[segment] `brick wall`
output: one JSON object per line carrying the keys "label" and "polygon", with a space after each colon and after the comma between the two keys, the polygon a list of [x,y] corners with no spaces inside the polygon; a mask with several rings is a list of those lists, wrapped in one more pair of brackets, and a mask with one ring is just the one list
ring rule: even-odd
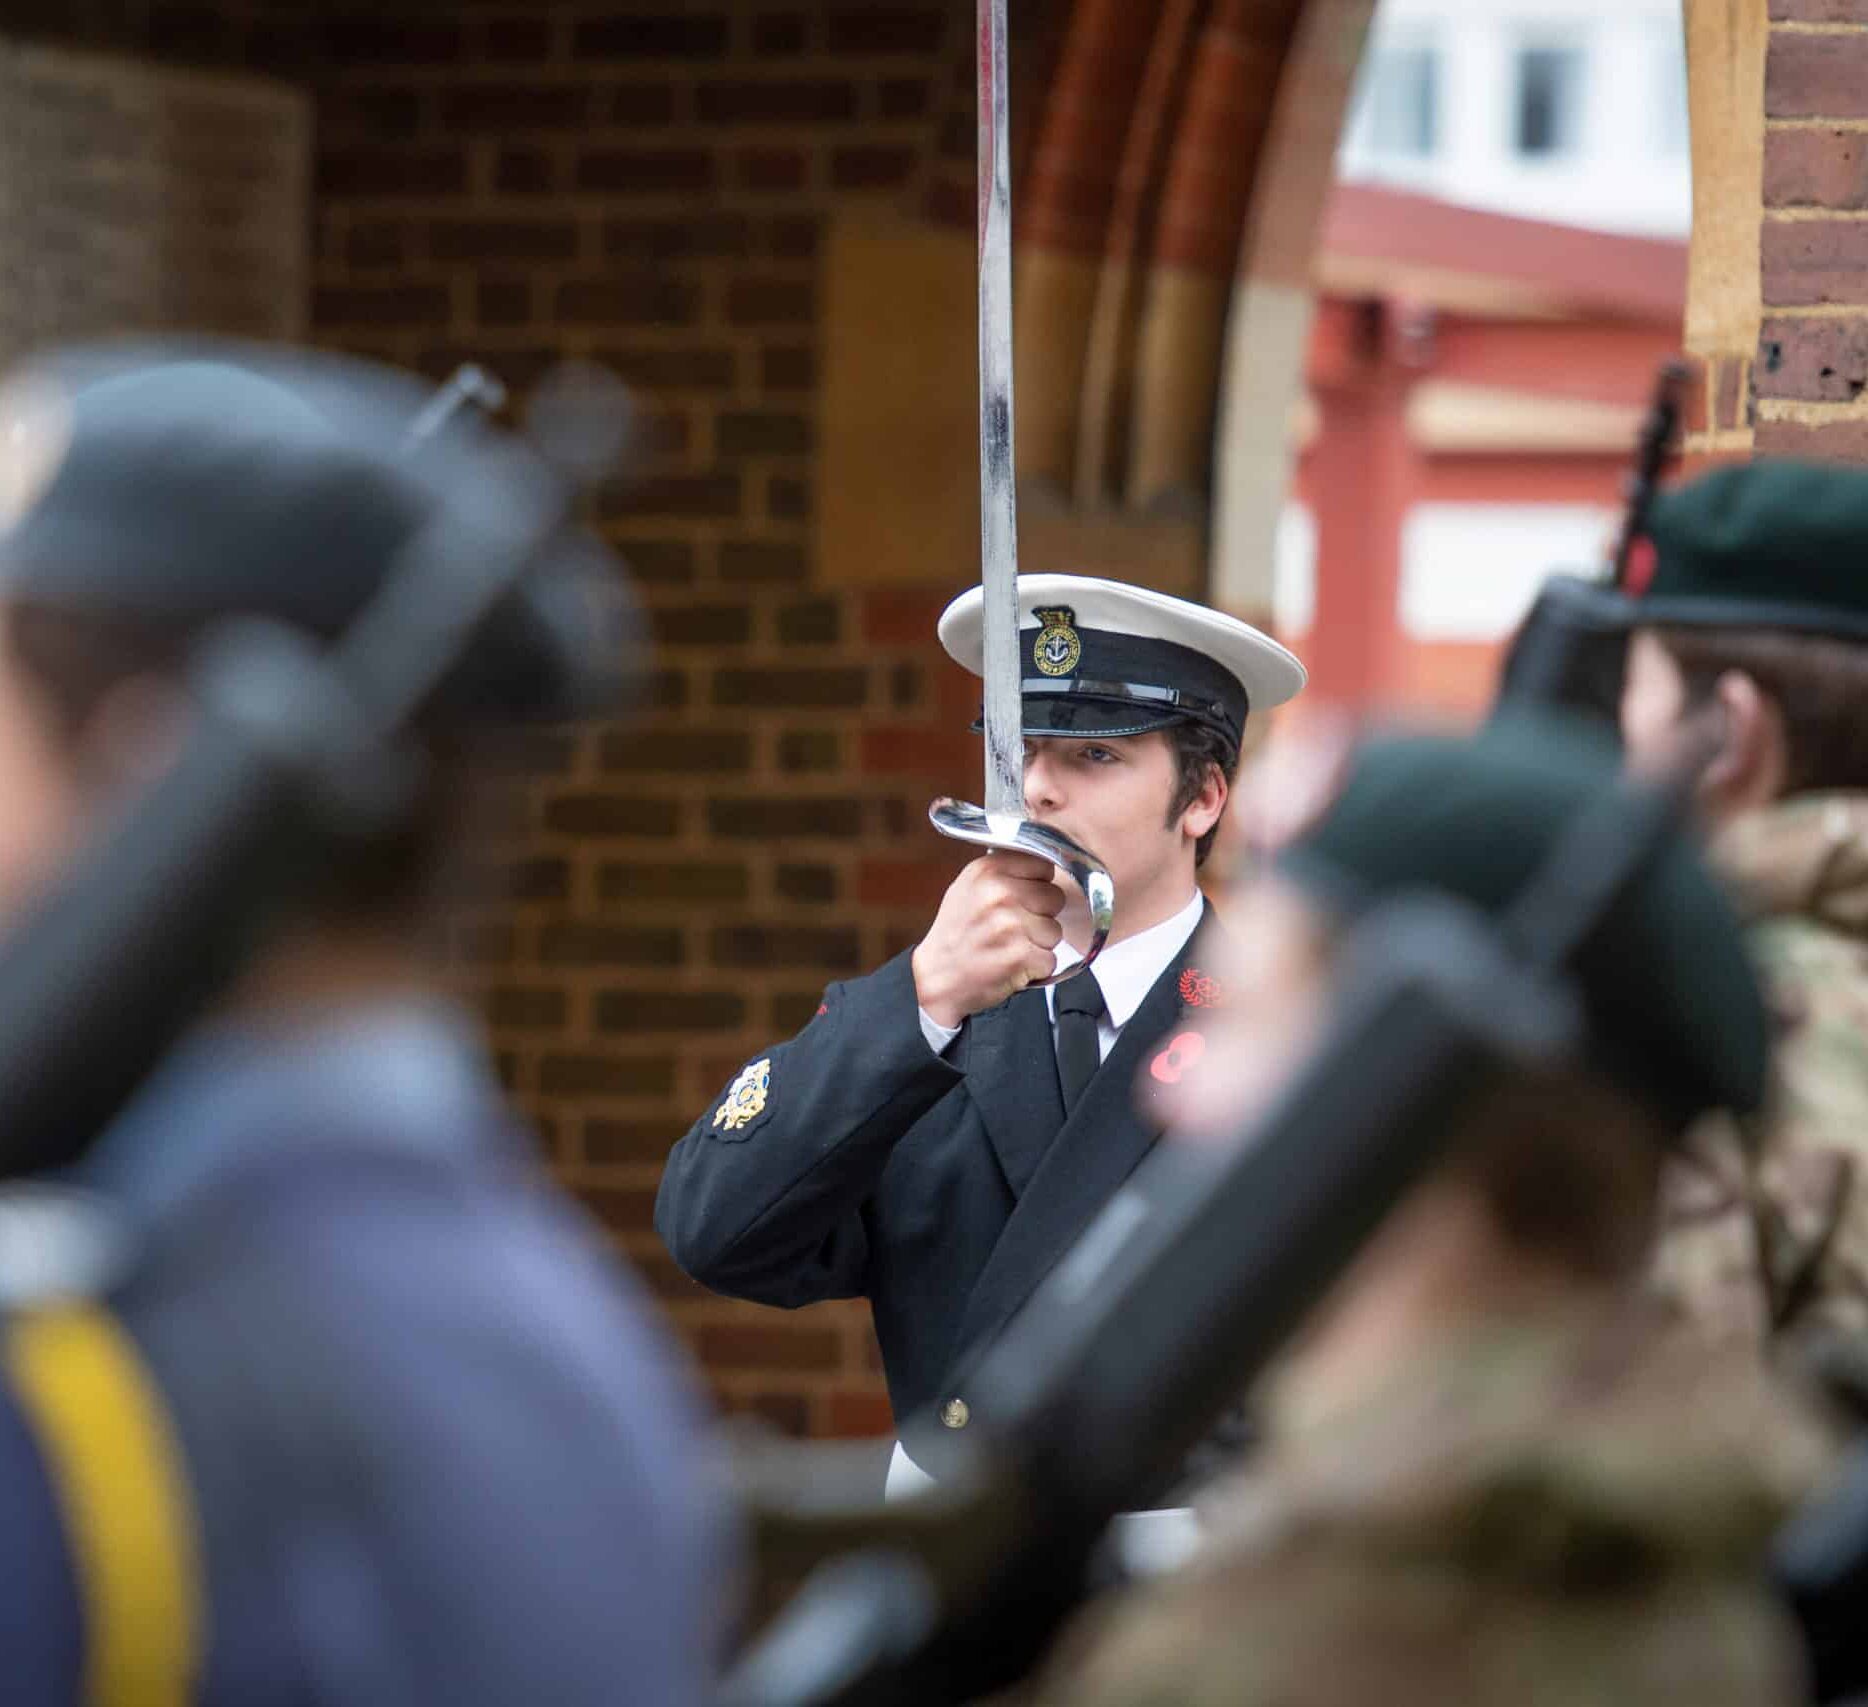
{"label": "brick wall", "polygon": [[[1868,460],[1868,210],[1868,0],[1772,0],[1765,74],[1765,124],[1760,255],[1763,313],[1757,353],[1749,376],[1757,452]],[[1741,376],[1721,375],[1727,393],[1741,391]]]}
{"label": "brick wall", "polygon": [[511,1085],[548,1134],[560,1170],[611,1227],[690,1337],[723,1400],[797,1432],[869,1432],[888,1427],[865,1307],[844,1305],[784,1315],[712,1299],[678,1276],[649,1226],[664,1153],[748,1053],[807,1022],[827,980],[865,970],[915,940],[955,859],[924,825],[929,795],[969,784],[972,690],[928,645],[945,589],[833,595],[812,587],[819,255],[827,218],[842,196],[923,195],[958,90],[951,68],[969,49],[970,4],[655,5],[459,7],[349,23],[330,38],[317,92],[321,122],[313,325],[320,340],[442,373],[462,358],[482,360],[520,389],[559,356],[596,357],[635,381],[650,404],[647,461],[601,496],[601,519],[633,563],[658,637],[652,713],[629,727],[554,732],[534,742],[517,777],[527,831],[493,860],[514,878],[521,901],[459,920],[454,943],[465,979],[485,997]]}
{"label": "brick wall", "polygon": [[827,980],[864,970],[916,940],[958,857],[924,825],[932,793],[975,790],[974,689],[930,644],[934,615],[956,586],[830,593],[813,585],[819,270],[826,220],[849,197],[946,208],[971,163],[971,0],[663,0],[656,3],[303,4],[298,0],[66,0],[57,8],[20,1],[0,28],[196,65],[260,65],[311,89],[318,124],[312,329],[316,341],[442,374],[461,358],[484,361],[520,392],[561,356],[598,357],[634,380],[647,404],[646,461],[601,495],[600,521],[630,557],[657,637],[651,711],[629,726],[545,730],[522,746],[505,777],[524,828],[478,861],[518,898],[467,907],[451,928],[451,953],[463,985],[484,1000],[508,1082],[544,1131],[561,1174],[599,1214],[666,1303],[725,1403],[797,1432],[876,1433],[889,1427],[865,1306],[832,1306],[786,1315],[709,1298],[677,1275],[650,1228],[650,1208],[664,1153],[747,1054],[808,1020]]}

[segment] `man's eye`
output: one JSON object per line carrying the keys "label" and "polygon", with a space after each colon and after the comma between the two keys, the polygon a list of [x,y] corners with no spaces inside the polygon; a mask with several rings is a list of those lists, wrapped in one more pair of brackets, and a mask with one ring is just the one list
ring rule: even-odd
{"label": "man's eye", "polygon": [[1111,749],[1103,746],[1091,745],[1082,749],[1082,756],[1089,762],[1099,764],[1113,762],[1117,756]]}

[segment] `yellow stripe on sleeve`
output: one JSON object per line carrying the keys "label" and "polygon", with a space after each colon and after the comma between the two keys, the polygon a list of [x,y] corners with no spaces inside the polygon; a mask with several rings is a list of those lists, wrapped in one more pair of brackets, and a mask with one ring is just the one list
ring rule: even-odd
{"label": "yellow stripe on sleeve", "polygon": [[193,1698],[203,1634],[197,1533],[181,1459],[163,1404],[132,1342],[106,1310],[86,1305],[60,1306],[17,1315],[6,1326],[3,1359],[48,1467],[68,1534],[83,1610],[85,1634],[83,1701],[87,1707],[185,1707]]}

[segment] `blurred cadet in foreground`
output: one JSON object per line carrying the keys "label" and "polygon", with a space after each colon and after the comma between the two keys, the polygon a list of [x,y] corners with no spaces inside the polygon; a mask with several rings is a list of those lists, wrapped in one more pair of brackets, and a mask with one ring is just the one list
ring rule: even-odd
{"label": "blurred cadet in foreground", "polygon": [[1632,634],[1620,719],[1631,762],[1641,765],[1693,723],[1715,730],[1720,746],[1698,793],[1715,863],[1753,923],[1749,937],[1780,1025],[1774,1098],[1760,1121],[1715,1121],[1696,1134],[1670,1188],[1661,1282],[1717,1331],[1768,1337],[1868,1416],[1868,976],[1868,518],[1868,472],[1764,461],[1715,472],[1660,496],[1649,513],[1642,573],[1623,590],[1624,619]]}
{"label": "blurred cadet in foreground", "polygon": [[[472,1019],[444,998],[422,954],[451,855],[468,823],[475,739],[518,717],[568,713],[571,664],[543,595],[518,602],[417,721],[424,770],[414,811],[328,871],[317,899],[265,936],[230,994],[153,1073],[58,1181],[16,1182],[0,1199],[0,1664],[8,1703],[297,1703],[692,1702],[702,1689],[718,1533],[691,1459],[695,1420],[663,1342],[589,1227],[546,1183],[502,1099]],[[188,655],[228,618],[270,617],[326,643],[345,633],[422,538],[462,517],[460,575],[497,568],[497,535],[472,523],[529,505],[546,467],[475,419],[409,438],[429,393],[398,376],[331,358],[207,345],[53,357],[0,392],[0,925],[27,919],[91,831],[189,742]],[[616,567],[578,533],[560,543],[590,571]]]}
{"label": "blurred cadet in foreground", "polygon": [[[1404,1199],[1321,1309],[1271,1389],[1271,1440],[1249,1474],[1211,1496],[1206,1543],[1186,1569],[1090,1615],[1058,1652],[1045,1700],[1079,1707],[1219,1703],[1791,1702],[1801,1697],[1795,1634],[1762,1589],[1761,1562],[1774,1523],[1827,1469],[1827,1435],[1778,1396],[1743,1350],[1715,1361],[1698,1342],[1672,1336],[1635,1286],[1647,1255],[1663,1154],[1702,1110],[1756,1105],[1766,1073],[1766,1018],[1734,918],[1695,854],[1676,836],[1622,905],[1619,929],[1578,963],[1591,1047],[1573,1067],[1509,1084],[1471,1104],[1437,1169]],[[1502,723],[1473,743],[1416,737],[1373,742],[1352,761],[1339,799],[1231,908],[1237,946],[1202,1050],[1178,1089],[1178,1137],[1218,1142],[1268,1106],[1318,1033],[1331,999],[1335,943],[1346,924],[1386,898],[1435,889],[1498,917],[1573,820],[1614,786],[1615,757],[1565,725]]]}

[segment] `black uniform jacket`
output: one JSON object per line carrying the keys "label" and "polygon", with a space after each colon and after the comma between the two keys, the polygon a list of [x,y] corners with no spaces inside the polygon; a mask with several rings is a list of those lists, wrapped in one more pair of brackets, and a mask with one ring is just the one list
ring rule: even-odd
{"label": "black uniform jacket", "polygon": [[991,1338],[1006,1323],[1156,1141],[1162,1127],[1150,1104],[1181,1058],[1166,1053],[1206,986],[1202,973],[1219,935],[1210,907],[1187,944],[1144,998],[1066,1125],[1045,997],[1034,989],[970,1018],[944,1058],[932,1053],[922,1031],[908,953],[868,976],[829,987],[816,1017],[796,1037],[756,1057],[672,1151],[659,1192],[655,1224],[678,1264],[700,1283],[725,1294],[784,1307],[859,1295],[871,1299],[891,1400],[898,1419],[944,1397],[943,1384],[964,1353]]}

